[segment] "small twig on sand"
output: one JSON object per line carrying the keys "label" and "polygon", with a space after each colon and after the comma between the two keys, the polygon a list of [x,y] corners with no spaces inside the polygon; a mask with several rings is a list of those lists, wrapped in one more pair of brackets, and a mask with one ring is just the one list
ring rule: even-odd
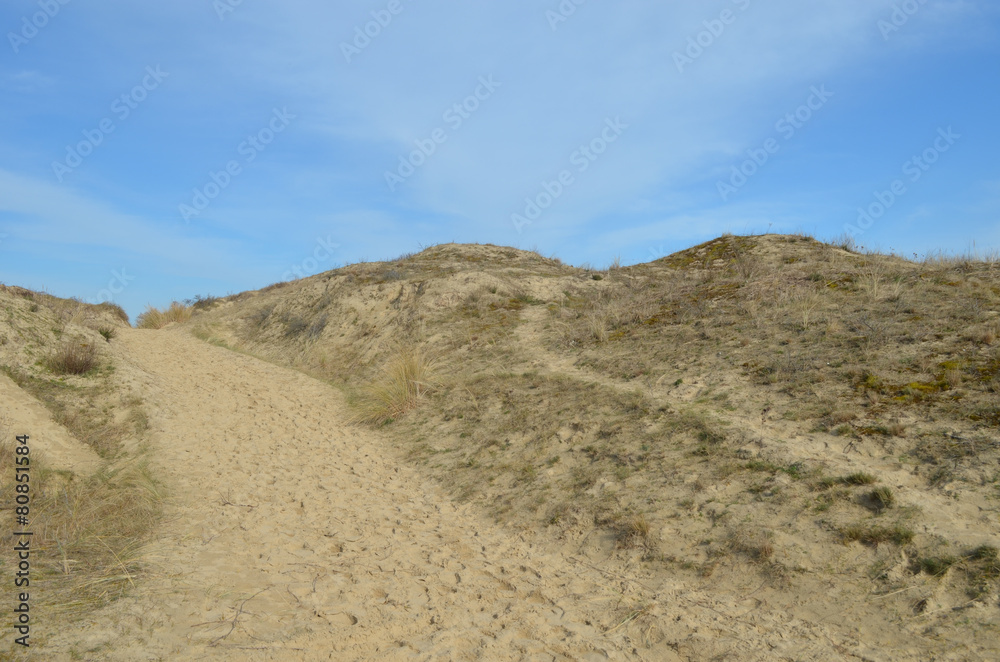
{"label": "small twig on sand", "polygon": [[268,589],[264,589],[245,599],[239,606],[235,615],[230,623],[230,627],[229,631],[209,643],[209,647],[214,647],[231,635],[237,626],[239,617],[242,615],[245,605],[250,601]]}
{"label": "small twig on sand", "polygon": [[233,506],[249,508],[251,510],[255,509],[258,505],[242,504],[238,504],[231,501],[229,492],[224,496],[220,491],[220,501],[221,505],[225,506],[229,505]]}
{"label": "small twig on sand", "polygon": [[574,562],[592,569],[609,576],[635,584],[651,592],[655,593],[654,589],[634,579],[608,571],[580,560],[575,557],[570,556],[568,559]]}

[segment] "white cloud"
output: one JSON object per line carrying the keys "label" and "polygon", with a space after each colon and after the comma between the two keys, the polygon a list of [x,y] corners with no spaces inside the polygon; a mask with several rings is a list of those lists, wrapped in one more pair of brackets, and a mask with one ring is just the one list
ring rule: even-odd
{"label": "white cloud", "polygon": [[70,246],[88,251],[108,250],[140,260],[156,259],[179,267],[196,267],[206,275],[219,274],[250,273],[233,254],[237,243],[227,240],[186,237],[179,232],[165,229],[151,219],[120,212],[111,205],[91,199],[68,188],[0,169],[0,215],[4,215],[3,227],[12,240],[47,243],[55,247]]}

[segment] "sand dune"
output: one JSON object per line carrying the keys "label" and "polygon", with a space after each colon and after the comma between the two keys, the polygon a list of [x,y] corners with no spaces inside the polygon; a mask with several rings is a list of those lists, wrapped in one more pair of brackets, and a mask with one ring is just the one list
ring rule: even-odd
{"label": "sand dune", "polygon": [[336,390],[300,374],[201,343],[184,332],[131,332],[122,337],[137,364],[154,376],[156,462],[173,495],[162,536],[149,555],[155,566],[154,578],[127,599],[50,642],[51,650],[101,650],[100,660],[184,659],[367,660],[375,659],[626,659],[627,636],[605,636],[593,622],[616,594],[606,577],[542,553],[451,505],[434,486],[386,455],[369,432],[348,425]]}
{"label": "sand dune", "polygon": [[[108,553],[89,575],[86,560],[56,559],[57,536],[47,537],[50,577],[38,590],[119,574],[84,618],[62,620],[42,601],[35,613],[36,659],[137,660],[978,660],[996,657],[995,457],[996,311],[940,311],[941,291],[960,281],[927,279],[917,266],[885,260],[902,274],[894,281],[858,256],[799,238],[768,237],[756,251],[725,238],[631,271],[592,273],[508,248],[444,246],[389,264],[367,264],[178,310],[191,320],[155,331],[122,327],[106,337],[73,303],[19,296],[4,350],[14,382],[0,376],[1,412],[19,433],[28,432],[55,468],[82,475],[144,458],[168,493],[163,520],[122,540],[151,540],[122,577]],[[366,410],[356,401],[401,346],[446,357],[430,373],[430,394],[403,411],[364,425],[349,422]],[[61,376],[38,362],[28,340],[49,351],[66,344],[65,336],[100,347],[98,367],[84,375]],[[904,345],[922,353],[900,359],[895,344],[874,353],[850,325],[871,306],[880,306]],[[963,315],[981,320],[972,331],[930,333]],[[909,304],[874,291],[904,280]],[[916,312],[943,316],[911,339]],[[990,297],[970,276],[967,296]],[[870,500],[881,492],[891,500],[880,508]]]}
{"label": "sand dune", "polygon": [[[68,651],[96,660],[668,660],[705,659],[704,655],[735,655],[748,660],[775,659],[776,651],[805,660],[842,660],[838,651],[856,650],[865,659],[905,659],[882,656],[819,625],[761,610],[748,614],[753,596],[713,595],[666,584],[652,586],[594,565],[598,560],[547,550],[521,534],[491,526],[470,510],[454,506],[440,490],[395,458],[373,432],[350,426],[338,391],[305,375],[198,341],[181,329],[158,332],[129,331],[121,336],[131,362],[149,374],[155,463],[172,493],[163,530],[147,554],[152,570],[133,594],[48,639],[45,659],[73,659]],[[672,636],[645,637],[652,626]]]}

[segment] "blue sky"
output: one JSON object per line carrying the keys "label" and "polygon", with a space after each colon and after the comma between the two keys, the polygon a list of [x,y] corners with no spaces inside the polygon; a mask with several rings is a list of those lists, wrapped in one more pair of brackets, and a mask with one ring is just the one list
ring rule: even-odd
{"label": "blue sky", "polygon": [[502,3],[387,0],[329,3],[311,1],[179,0],[169,3],[67,0],[7,0],[0,9],[0,128],[0,281],[93,301],[112,297],[134,316],[148,303],[160,306],[199,294],[224,295],[362,260],[384,259],[440,242],[482,242],[533,248],[575,264],[640,263],[725,233],[807,231],[828,239],[852,226],[860,244],[907,253],[1000,248],[1000,5],[986,0],[725,0],[661,3],[637,0],[511,0]]}

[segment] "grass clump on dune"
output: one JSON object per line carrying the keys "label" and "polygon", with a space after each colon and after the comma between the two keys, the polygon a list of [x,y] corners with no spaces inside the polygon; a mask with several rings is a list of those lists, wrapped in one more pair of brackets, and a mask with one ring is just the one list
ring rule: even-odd
{"label": "grass clump on dune", "polygon": [[46,362],[47,367],[54,373],[58,375],[83,375],[88,373],[96,367],[98,360],[96,348],[92,344],[79,342],[67,342],[49,356]]}
{"label": "grass clump on dune", "polygon": [[855,524],[842,528],[840,532],[842,537],[845,542],[857,541],[867,545],[876,546],[883,543],[892,543],[898,545],[904,545],[912,542],[914,535],[913,531],[901,524],[895,524],[891,526],[877,526],[865,524]]}
{"label": "grass clump on dune", "polygon": [[192,308],[175,301],[166,309],[161,311],[152,306],[147,306],[146,311],[139,315],[136,321],[136,327],[142,329],[160,329],[171,323],[187,321],[191,316],[192,312]]}
{"label": "grass clump on dune", "polygon": [[362,388],[355,394],[352,403],[356,411],[353,419],[357,422],[379,425],[388,423],[418,406],[420,400],[432,386],[436,363],[433,359],[417,350],[403,350],[388,362],[374,382]]}
{"label": "grass clump on dune", "polygon": [[[134,585],[145,564],[144,549],[160,517],[163,495],[161,487],[143,460],[133,459],[125,463],[106,464],[90,476],[80,476],[68,471],[49,469],[43,458],[31,453],[31,518],[33,563],[31,580],[45,613],[71,618],[83,615],[122,596],[126,590]],[[16,445],[5,429],[0,429],[0,495],[6,503],[13,503],[15,484],[13,480]]]}

